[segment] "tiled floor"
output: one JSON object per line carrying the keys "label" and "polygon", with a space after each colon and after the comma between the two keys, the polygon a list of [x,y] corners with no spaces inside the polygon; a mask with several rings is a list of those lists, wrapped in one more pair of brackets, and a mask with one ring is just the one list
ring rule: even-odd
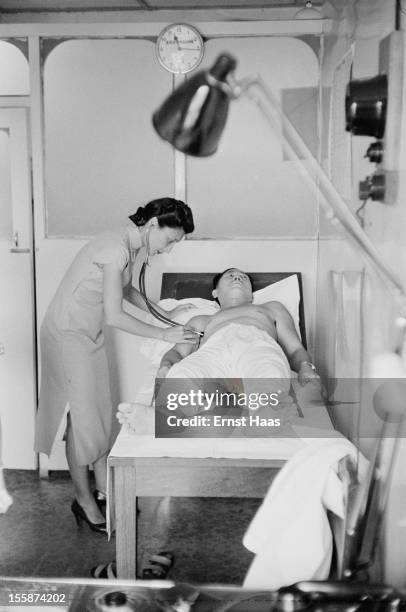
{"label": "tiled floor", "polygon": [[[72,498],[72,486],[67,473],[53,473],[48,480],[40,480],[35,471],[5,470],[5,476],[8,488],[15,501],[6,514],[0,515],[0,575],[26,577],[89,577],[89,571],[92,566],[112,560],[115,554],[115,540],[107,542],[107,537],[90,531],[86,526],[78,530],[70,509]],[[242,537],[261,500],[228,498],[224,499],[204,498],[141,498],[139,504],[141,512],[138,518],[138,547],[139,553],[138,568],[145,567],[150,554],[165,550],[173,552],[176,561],[168,577],[177,581],[202,582],[241,583],[253,556],[242,545]]]}

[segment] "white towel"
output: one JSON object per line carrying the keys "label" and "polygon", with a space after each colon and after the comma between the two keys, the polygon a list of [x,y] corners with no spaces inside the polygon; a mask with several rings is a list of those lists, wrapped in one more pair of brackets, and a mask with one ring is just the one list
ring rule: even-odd
{"label": "white towel", "polygon": [[[356,456],[356,448],[347,440],[341,437],[336,439],[328,438],[313,439],[290,459],[279,472],[260,507],[248,528],[243,540],[244,546],[256,554],[244,581],[244,587],[252,589],[275,589],[292,584],[301,580],[322,580],[328,577],[333,546],[331,532],[327,516],[326,509],[330,510],[343,519],[344,514],[343,485],[337,475],[338,461],[347,455]],[[366,469],[366,460],[362,457],[362,474]]]}
{"label": "white towel", "polygon": [[253,325],[231,322],[225,326],[214,332],[197,351],[186,357],[171,368],[168,374],[168,378],[213,379],[244,378],[244,387],[250,382],[246,379],[261,379],[269,381],[274,378],[276,387],[288,392],[290,385],[290,370],[289,363],[280,345],[267,332]]}

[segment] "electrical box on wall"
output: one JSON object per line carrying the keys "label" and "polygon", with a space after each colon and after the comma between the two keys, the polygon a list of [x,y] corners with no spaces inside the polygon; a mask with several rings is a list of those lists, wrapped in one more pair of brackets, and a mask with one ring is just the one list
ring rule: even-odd
{"label": "electrical box on wall", "polygon": [[348,85],[346,96],[346,129],[356,135],[374,136],[377,140],[368,147],[366,155],[372,163],[377,165],[375,171],[363,181],[360,182],[359,197],[362,201],[369,199],[380,201],[386,204],[395,204],[397,200],[399,173],[399,162],[401,131],[404,53],[403,32],[397,29],[381,41],[379,51],[379,74],[372,78],[351,81]]}
{"label": "electrical box on wall", "polygon": [[399,175],[399,164],[402,111],[402,98],[404,55],[403,32],[398,29],[382,40],[380,44],[379,67],[380,74],[386,74],[388,81],[388,92],[385,128],[383,139],[383,156],[378,168],[385,176],[385,204],[396,204]]}

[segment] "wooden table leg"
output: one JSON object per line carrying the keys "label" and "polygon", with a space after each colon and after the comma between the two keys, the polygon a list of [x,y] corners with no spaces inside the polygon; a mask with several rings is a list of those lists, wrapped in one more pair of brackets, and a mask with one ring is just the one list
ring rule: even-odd
{"label": "wooden table leg", "polygon": [[137,539],[136,534],[136,471],[134,466],[127,467],[121,466],[115,466],[115,501],[116,523],[116,546],[117,578],[130,579],[134,580],[136,577],[136,560],[137,556],[136,543]]}

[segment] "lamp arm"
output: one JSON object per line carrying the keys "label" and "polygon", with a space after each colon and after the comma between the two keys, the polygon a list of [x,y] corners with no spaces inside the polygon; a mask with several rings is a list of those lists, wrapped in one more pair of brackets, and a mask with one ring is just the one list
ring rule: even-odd
{"label": "lamp arm", "polygon": [[[354,218],[347,205],[332,183],[322,167],[312,154],[283,111],[278,100],[269,89],[261,77],[257,75],[238,81],[234,81],[233,77],[229,75],[228,82],[235,98],[244,95],[254,102],[278,138],[282,140],[282,144],[289,158],[299,162],[299,170],[320,200],[331,221],[340,222],[347,232],[352,240],[360,249],[364,257],[392,287],[406,303],[406,293],[402,282],[384,262],[381,255],[367,235]],[[303,158],[308,162],[306,166],[300,162]],[[257,92],[258,88],[262,96]],[[280,133],[283,127],[284,133]]]}

